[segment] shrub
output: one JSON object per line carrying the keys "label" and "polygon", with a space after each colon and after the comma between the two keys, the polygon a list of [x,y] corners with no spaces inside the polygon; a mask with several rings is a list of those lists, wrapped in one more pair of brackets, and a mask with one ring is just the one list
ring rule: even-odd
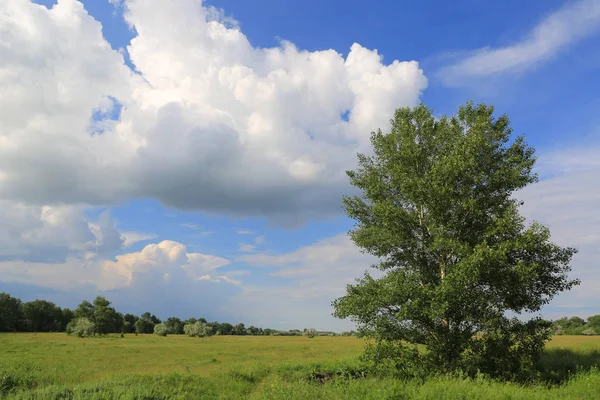
{"label": "shrub", "polygon": [[307,329],[304,333],[305,336],[309,338],[313,338],[319,335],[316,329],[314,328],[309,328],[311,329]]}
{"label": "shrub", "polygon": [[184,327],[184,334],[185,334],[191,337],[198,337],[213,336],[213,328],[205,323],[199,321],[192,324],[186,324]]}
{"label": "shrub", "polygon": [[158,335],[159,336],[167,336],[168,328],[165,323],[159,323],[154,326],[154,334]]}
{"label": "shrub", "polygon": [[584,336],[585,335],[589,335],[590,336],[597,335],[597,331],[593,328],[590,328],[586,329],[582,332]]}
{"label": "shrub", "polygon": [[81,338],[86,337],[94,336],[95,332],[95,327],[94,323],[87,318],[78,318],[73,325],[71,333],[76,335]]}
{"label": "shrub", "polygon": [[553,327],[553,334],[556,335],[563,335],[565,334],[564,329],[562,325],[557,325]]}

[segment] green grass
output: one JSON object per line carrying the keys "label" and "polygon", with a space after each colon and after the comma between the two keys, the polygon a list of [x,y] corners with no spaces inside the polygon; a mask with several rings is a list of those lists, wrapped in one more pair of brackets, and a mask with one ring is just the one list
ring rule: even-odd
{"label": "green grass", "polygon": [[371,378],[334,378],[358,367],[357,357],[362,351],[364,341],[351,337],[247,337],[225,336],[202,339],[179,336],[158,337],[150,335],[80,339],[62,334],[0,334],[0,397],[12,399],[331,399],[551,399],[600,399],[600,362],[600,337],[561,336],[550,342],[540,365],[547,383],[527,386],[496,382],[484,379],[432,378],[423,383]]}

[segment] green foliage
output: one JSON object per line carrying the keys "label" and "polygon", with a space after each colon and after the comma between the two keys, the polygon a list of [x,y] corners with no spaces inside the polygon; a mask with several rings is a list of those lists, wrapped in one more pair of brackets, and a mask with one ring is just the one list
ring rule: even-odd
{"label": "green foliage", "polygon": [[537,180],[532,171],[535,160],[532,150],[520,136],[511,142],[511,130],[508,116],[493,117],[493,107],[469,103],[459,108],[457,115],[436,120],[426,106],[398,109],[394,116],[390,133],[374,132],[371,137],[373,156],[358,154],[359,169],[348,172],[351,184],[362,192],[361,196],[343,198],[346,214],[357,222],[350,235],[356,245],[381,260],[375,267],[384,273],[377,279],[367,273],[353,285],[348,286],[347,295],[333,302],[336,317],[353,319],[358,325],[361,335],[374,338],[380,343],[401,342],[424,345],[427,351],[421,355],[401,351],[402,359],[415,357],[429,369],[442,373],[460,370],[474,373],[479,369],[495,376],[505,377],[519,374],[519,367],[529,371],[549,334],[547,325],[538,320],[523,322],[505,317],[506,312],[537,312],[557,294],[579,283],[567,277],[575,248],[562,248],[551,242],[549,229],[537,223],[527,226],[517,210],[521,203],[512,197],[514,192]]}
{"label": "green foliage", "polygon": [[119,332],[121,330],[123,323],[123,316],[116,312],[114,308],[109,306],[111,303],[105,297],[97,296],[93,303],[94,319],[96,327],[96,332],[100,334],[113,333]]}
{"label": "green foliage", "polygon": [[579,317],[575,316],[570,318],[566,317],[561,318],[552,322],[552,330],[554,335],[594,335],[600,332],[600,315],[589,316],[586,321]]}
{"label": "green foliage", "polygon": [[136,333],[150,334],[154,332],[154,326],[162,321],[149,312],[145,312],[140,318],[136,320],[135,325],[134,323]]}
{"label": "green foliage", "polygon": [[139,318],[136,316],[128,313],[124,315],[123,320],[123,332],[126,333],[134,333],[136,330],[135,324]]}
{"label": "green foliage", "polygon": [[2,397],[22,391],[28,391],[34,389],[37,384],[38,377],[41,371],[39,367],[28,361],[19,360],[7,367],[1,368],[0,366],[0,397]]}
{"label": "green foliage", "polygon": [[21,300],[13,297],[6,293],[0,293],[0,332],[12,332],[21,330],[24,318],[22,310],[22,305]]}
{"label": "green foliage", "polygon": [[587,318],[587,326],[592,327],[596,327],[600,328],[600,315],[595,315]]}
{"label": "green foliage", "polygon": [[[154,325],[161,323],[160,319],[149,312],[143,313],[140,318],[132,314],[123,315],[115,310],[106,298],[99,296],[92,302],[84,301],[73,311],[67,308],[63,309],[50,302],[43,300],[37,300],[26,303],[5,293],[0,293],[0,331],[32,331],[36,332],[63,331],[72,334],[78,318],[85,318],[94,323],[96,333],[103,335],[111,333],[141,333],[150,334],[154,332]],[[264,335],[287,336],[302,336],[299,330],[280,331],[252,326],[246,328],[243,323],[235,325],[225,322],[221,323],[214,321],[209,323],[205,318],[191,318],[183,322],[178,317],[171,317],[165,322],[168,334],[184,334],[183,325],[199,322],[206,324],[208,333],[218,335],[245,335],[260,336]],[[332,336],[336,333],[327,333]]]}
{"label": "green foliage", "polygon": [[305,329],[304,334],[305,336],[309,338],[313,338],[319,335],[316,329],[314,328],[308,328],[310,329]]}
{"label": "green foliage", "polygon": [[23,304],[23,311],[26,329],[29,331],[38,332],[54,332],[64,331],[66,325],[70,320],[72,316],[68,312],[64,312],[61,308],[56,306],[54,303],[43,300],[36,300]]}
{"label": "green foliage", "polygon": [[164,323],[159,323],[154,326],[154,334],[160,336],[167,336],[168,332],[168,328],[166,324]]}
{"label": "green foliage", "polygon": [[176,317],[169,317],[165,323],[167,330],[169,334],[182,334],[184,333],[183,328],[185,324],[182,320]]}
{"label": "green foliage", "polygon": [[75,319],[72,328],[71,333],[81,338],[94,336],[96,332],[96,325],[91,321],[88,318],[82,317]]}
{"label": "green foliage", "polygon": [[101,296],[97,296],[92,304],[88,301],[83,301],[74,312],[74,318],[86,318],[93,323],[95,327],[95,332],[99,334],[115,333],[120,332],[123,327],[123,316],[110,306],[111,303],[105,298]]}
{"label": "green foliage", "polygon": [[239,323],[233,327],[232,332],[233,335],[246,335],[247,332],[246,331],[245,325],[243,323]]}
{"label": "green foliage", "polygon": [[408,346],[399,341],[377,340],[378,341],[368,343],[365,348],[365,351],[361,358],[369,368],[370,372],[377,376],[384,377],[391,377],[405,379],[422,379],[431,372],[431,366],[425,362],[417,347],[410,345]]}
{"label": "green foliage", "polygon": [[217,331],[218,331],[220,335],[231,335],[233,331],[233,325],[229,323],[220,323],[219,326]]}
{"label": "green foliage", "polygon": [[212,327],[207,324],[203,322],[198,321],[192,324],[186,324],[184,327],[184,333],[191,337],[203,337],[212,336],[214,332]]}

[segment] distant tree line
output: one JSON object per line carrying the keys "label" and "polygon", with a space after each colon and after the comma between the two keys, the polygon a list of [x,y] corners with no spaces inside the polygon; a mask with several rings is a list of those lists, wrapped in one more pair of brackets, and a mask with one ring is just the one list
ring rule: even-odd
{"label": "distant tree line", "polygon": [[[82,336],[100,335],[114,333],[156,334],[162,336],[170,334],[186,334],[192,336],[234,335],[295,336],[337,336],[337,333],[328,331],[317,331],[313,328],[301,330],[293,330],[285,331],[252,326],[246,327],[242,322],[235,325],[225,322],[209,322],[204,318],[191,318],[184,320],[177,317],[171,317],[163,321],[150,312],[146,312],[139,316],[117,312],[106,298],[99,296],[92,302],[84,301],[74,310],[59,307],[54,303],[43,300],[37,300],[25,302],[6,293],[0,293],[0,332],[65,332]],[[342,332],[342,336],[356,335],[352,332]]]}
{"label": "distant tree line", "polygon": [[555,335],[600,335],[600,315],[592,315],[585,320],[577,316],[575,316],[570,318],[566,317],[553,321],[552,322],[552,330]]}

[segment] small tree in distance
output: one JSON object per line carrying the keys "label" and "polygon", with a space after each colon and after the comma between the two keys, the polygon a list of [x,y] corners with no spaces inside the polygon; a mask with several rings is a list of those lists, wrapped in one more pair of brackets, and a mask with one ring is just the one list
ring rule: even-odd
{"label": "small tree in distance", "polygon": [[303,333],[306,337],[310,338],[314,338],[314,337],[318,336],[318,333],[316,329],[314,328],[308,328],[310,329],[305,329]]}
{"label": "small tree in distance", "polygon": [[186,324],[184,327],[184,333],[191,337],[201,337],[212,336],[214,332],[212,327],[203,322],[198,321],[192,324]]}
{"label": "small tree in distance", "polygon": [[154,326],[154,334],[158,335],[159,336],[167,336],[168,330],[168,328],[166,324],[164,323],[159,323]]}
{"label": "small tree in distance", "polygon": [[[506,313],[537,312],[556,295],[579,283],[567,277],[575,249],[560,247],[552,242],[547,228],[537,223],[527,226],[517,210],[522,203],[512,198],[514,192],[538,180],[532,170],[535,160],[533,151],[520,136],[511,142],[511,130],[508,116],[493,117],[493,107],[469,103],[460,107],[457,116],[436,119],[425,105],[398,109],[392,119],[391,133],[374,132],[371,137],[374,156],[358,154],[359,169],[348,172],[351,184],[361,191],[363,195],[343,198],[346,214],[357,222],[350,235],[357,247],[381,259],[374,267],[383,272],[381,279],[366,273],[356,284],[347,286],[347,294],[333,303],[336,317],[353,319],[359,325],[359,334],[376,339],[376,347],[367,350],[367,357],[376,362],[391,358],[400,371],[408,365],[421,366],[440,372],[461,370],[474,373],[478,371],[507,378],[525,378],[550,336],[549,323],[537,318],[525,322],[507,317]],[[420,353],[415,347],[420,344],[426,346],[428,352]]]}
{"label": "small tree in distance", "polygon": [[81,338],[95,336],[95,324],[87,318],[82,317],[77,319],[74,324],[71,332]]}

